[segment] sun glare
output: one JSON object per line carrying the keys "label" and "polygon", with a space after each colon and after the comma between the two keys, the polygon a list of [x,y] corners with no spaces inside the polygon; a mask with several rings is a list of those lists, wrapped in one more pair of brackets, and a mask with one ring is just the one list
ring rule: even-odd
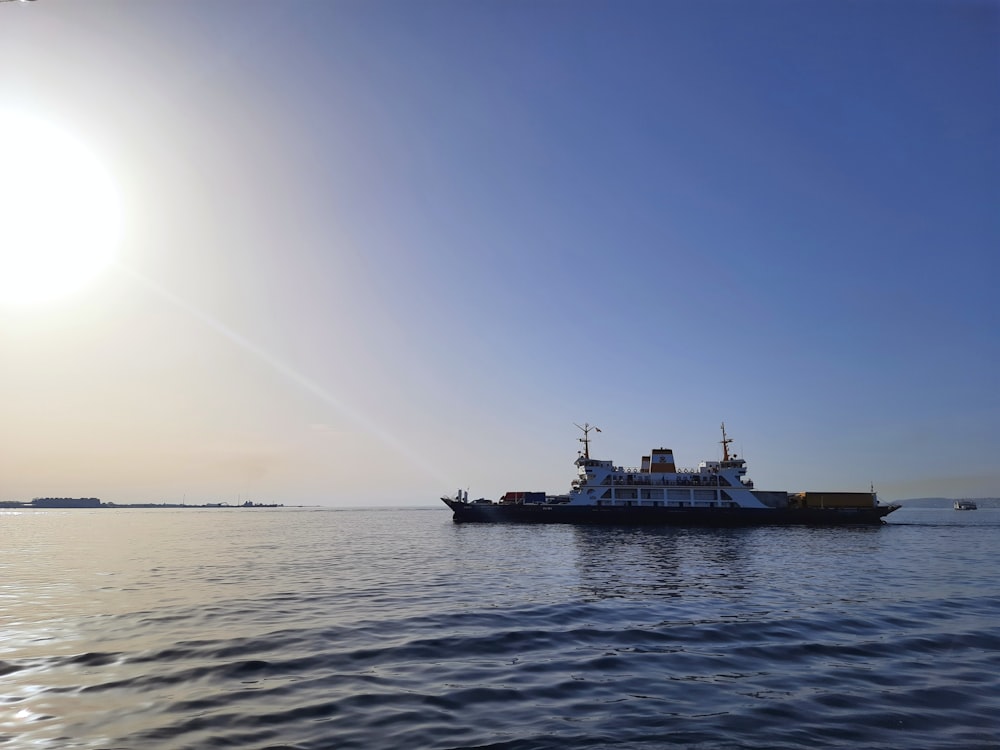
{"label": "sun glare", "polygon": [[119,237],[121,220],[118,196],[109,173],[92,153],[72,136],[43,121],[15,114],[0,112],[0,303],[11,305],[37,304],[57,299],[80,289],[97,276],[111,262]]}

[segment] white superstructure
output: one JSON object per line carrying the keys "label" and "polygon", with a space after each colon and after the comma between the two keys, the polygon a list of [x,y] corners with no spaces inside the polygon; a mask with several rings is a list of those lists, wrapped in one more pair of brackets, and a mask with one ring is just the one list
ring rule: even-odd
{"label": "white superstructure", "polygon": [[788,495],[784,492],[762,492],[754,490],[752,481],[747,478],[746,460],[729,454],[728,446],[731,441],[726,435],[724,423],[722,429],[723,457],[721,461],[702,461],[696,469],[678,469],[671,449],[661,448],[653,449],[648,456],[643,456],[639,468],[616,466],[610,461],[591,458],[589,449],[591,424],[577,425],[583,432],[584,449],[575,462],[579,472],[568,494],[548,498],[549,502],[586,506],[632,506],[694,508],[721,508],[725,507],[758,508],[788,507]]}

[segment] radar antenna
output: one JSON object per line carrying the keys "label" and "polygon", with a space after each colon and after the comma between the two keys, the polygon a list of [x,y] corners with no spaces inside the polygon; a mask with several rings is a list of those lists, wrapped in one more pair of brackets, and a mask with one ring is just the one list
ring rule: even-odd
{"label": "radar antenna", "polygon": [[590,443],[589,433],[592,429],[597,432],[601,432],[600,428],[590,425],[586,422],[582,425],[574,423],[584,434],[583,438],[578,438],[578,441],[584,443],[584,458],[589,461],[589,441]]}
{"label": "radar antenna", "polygon": [[723,461],[730,461],[730,456],[728,450],[728,444],[734,441],[728,437],[727,438],[724,421],[721,425],[722,435],[723,439],[720,441],[723,446]]}

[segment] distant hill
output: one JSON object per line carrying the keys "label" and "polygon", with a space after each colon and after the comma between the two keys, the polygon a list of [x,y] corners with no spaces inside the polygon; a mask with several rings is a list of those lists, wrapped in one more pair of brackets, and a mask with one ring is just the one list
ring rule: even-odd
{"label": "distant hill", "polygon": [[907,499],[895,501],[904,507],[919,508],[942,508],[951,507],[956,499],[970,499],[974,501],[979,508],[1000,508],[1000,498],[952,498],[930,497],[928,498],[919,498]]}

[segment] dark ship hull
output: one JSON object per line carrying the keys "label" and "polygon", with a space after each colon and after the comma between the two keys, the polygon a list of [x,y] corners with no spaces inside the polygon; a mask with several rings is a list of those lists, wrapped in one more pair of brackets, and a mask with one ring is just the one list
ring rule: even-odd
{"label": "dark ship hull", "polygon": [[873,507],[849,508],[737,508],[731,507],[691,508],[633,506],[578,506],[545,503],[523,504],[475,503],[459,502],[451,498],[441,498],[453,510],[455,522],[483,523],[556,523],[590,525],[615,525],[721,527],[740,527],[774,525],[832,526],[879,525],[888,514],[899,508],[895,505],[877,505]]}

